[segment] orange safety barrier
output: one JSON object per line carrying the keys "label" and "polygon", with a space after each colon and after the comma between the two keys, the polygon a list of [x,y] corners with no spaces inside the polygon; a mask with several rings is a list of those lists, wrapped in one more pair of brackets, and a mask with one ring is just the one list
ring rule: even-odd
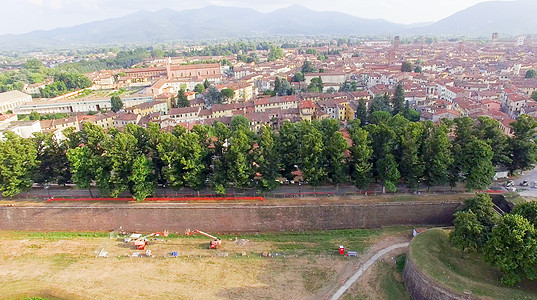
{"label": "orange safety barrier", "polygon": [[[149,198],[145,199],[145,202],[173,201],[230,201],[234,200],[245,201],[260,201],[265,202],[264,197],[175,197],[173,198]],[[71,199],[63,198],[51,198],[46,201],[49,202],[93,202],[106,201],[129,202],[136,202],[135,198],[75,198]]]}

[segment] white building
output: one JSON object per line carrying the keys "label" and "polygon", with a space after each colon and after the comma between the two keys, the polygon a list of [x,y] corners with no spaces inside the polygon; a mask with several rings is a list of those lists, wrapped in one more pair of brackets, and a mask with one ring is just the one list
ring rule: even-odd
{"label": "white building", "polygon": [[31,96],[25,93],[24,93],[17,90],[1,93],[0,94],[0,113],[5,113],[10,110],[13,111],[24,103],[28,103],[32,101]]}

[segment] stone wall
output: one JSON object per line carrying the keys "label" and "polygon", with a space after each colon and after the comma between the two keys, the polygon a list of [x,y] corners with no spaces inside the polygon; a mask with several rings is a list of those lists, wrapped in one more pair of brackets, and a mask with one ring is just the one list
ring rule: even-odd
{"label": "stone wall", "polygon": [[429,202],[382,203],[362,204],[304,205],[209,205],[159,204],[108,204],[74,205],[49,204],[42,206],[0,207],[0,230],[68,231],[104,231],[116,229],[121,226],[127,231],[157,231],[168,230],[172,232],[184,232],[187,228],[204,230],[217,233],[230,232],[252,232],[318,230],[357,228],[372,228],[399,225],[432,225],[436,226],[451,225],[454,212],[461,202]]}

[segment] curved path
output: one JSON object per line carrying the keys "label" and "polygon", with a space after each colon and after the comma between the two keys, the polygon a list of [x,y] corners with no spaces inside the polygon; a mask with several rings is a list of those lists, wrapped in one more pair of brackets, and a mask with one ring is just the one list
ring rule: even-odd
{"label": "curved path", "polygon": [[336,292],[330,299],[333,300],[337,300],[360,278],[367,269],[373,265],[376,261],[389,252],[399,248],[409,247],[409,243],[400,243],[402,244],[397,244],[383,249],[379,251],[368,260],[364,265],[360,267],[358,271],[354,274],[346,281],[344,285],[339,288]]}

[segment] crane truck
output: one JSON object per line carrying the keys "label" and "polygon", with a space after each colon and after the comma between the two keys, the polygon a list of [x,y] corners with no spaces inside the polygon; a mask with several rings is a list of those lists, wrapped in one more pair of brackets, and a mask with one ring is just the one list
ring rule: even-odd
{"label": "crane truck", "polygon": [[209,249],[216,249],[221,245],[222,241],[222,240],[214,236],[209,234],[202,231],[196,230],[192,231],[188,230],[186,231],[186,235],[192,235],[196,233],[198,233],[207,237],[211,238],[212,240],[209,245]]}

